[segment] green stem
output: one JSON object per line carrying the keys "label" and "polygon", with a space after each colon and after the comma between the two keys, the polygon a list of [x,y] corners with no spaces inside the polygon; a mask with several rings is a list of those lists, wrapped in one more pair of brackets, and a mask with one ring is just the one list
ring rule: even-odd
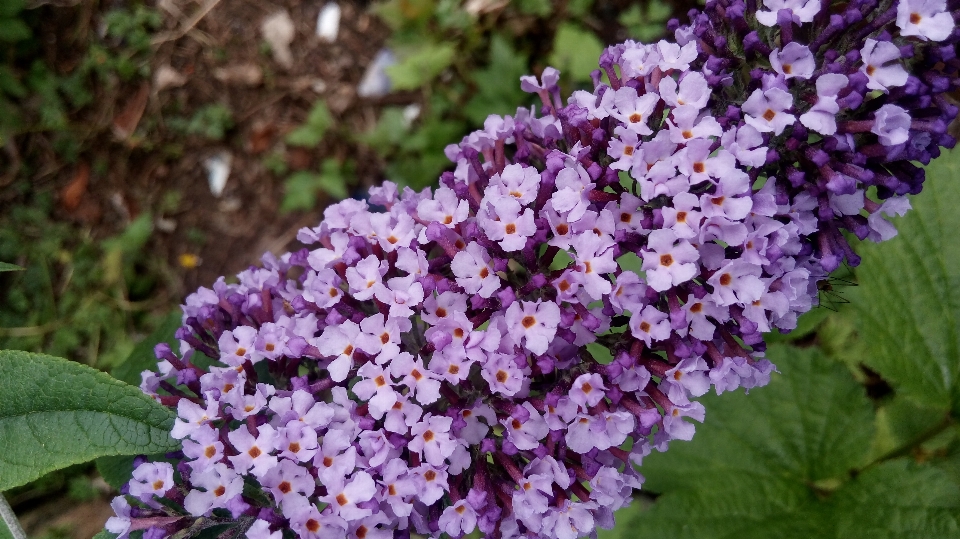
{"label": "green stem", "polygon": [[908,455],[921,445],[932,439],[954,425],[955,423],[950,414],[946,414],[940,422],[920,434],[908,442],[881,455],[859,470],[861,472],[865,471],[875,466],[884,462]]}
{"label": "green stem", "polygon": [[12,535],[13,539],[27,539],[27,535],[22,528],[15,514],[4,496],[0,493],[0,517]]}

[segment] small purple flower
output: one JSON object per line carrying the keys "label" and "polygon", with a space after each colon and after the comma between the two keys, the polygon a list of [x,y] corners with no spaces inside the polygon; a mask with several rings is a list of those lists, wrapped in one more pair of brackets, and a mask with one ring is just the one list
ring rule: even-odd
{"label": "small purple flower", "polygon": [[793,107],[793,96],[782,88],[774,87],[764,91],[757,88],[744,103],[742,109],[745,114],[747,123],[761,132],[772,132],[776,135],[780,135],[786,127],[792,125],[796,119],[795,115],[784,112]]}
{"label": "small purple flower", "polygon": [[642,269],[647,272],[647,281],[650,287],[658,291],[662,291],[691,279],[699,272],[694,262],[698,261],[699,253],[685,240],[677,240],[676,234],[669,230],[659,230],[651,233],[648,242],[649,251],[643,251],[643,264]]}
{"label": "small purple flower", "polygon": [[478,243],[470,243],[465,250],[457,253],[451,264],[451,268],[457,279],[457,283],[468,293],[477,294],[481,297],[488,298],[500,288],[500,279],[491,266],[489,254]]}
{"label": "small purple flower", "polygon": [[815,70],[816,64],[813,54],[808,47],[799,43],[794,41],[787,44],[782,50],[776,49],[770,53],[769,57],[771,65],[776,72],[782,75],[787,79],[795,77],[803,79],[810,78]]}
{"label": "small purple flower", "polygon": [[791,14],[794,20],[799,23],[809,23],[821,9],[821,0],[763,0],[763,5],[770,11],[757,11],[756,16],[757,20],[762,24],[769,27],[776,26],[778,12],[782,10],[788,10]]}
{"label": "small purple flower", "polygon": [[207,516],[213,509],[226,507],[228,502],[241,494],[243,487],[243,479],[232,469],[222,463],[218,463],[214,466],[192,476],[191,481],[194,486],[205,490],[191,490],[184,499],[184,507],[189,514],[196,516]]}
{"label": "small purple flower", "polygon": [[510,329],[511,337],[518,342],[522,340],[526,349],[536,354],[544,354],[555,334],[560,321],[559,309],[556,304],[547,302],[514,302],[505,314],[505,319]]}
{"label": "small purple flower", "polygon": [[133,471],[132,479],[128,484],[129,494],[152,507],[159,508],[159,504],[154,497],[163,498],[168,489],[174,488],[173,469],[171,464],[164,462],[151,463],[146,461]]}
{"label": "small purple flower", "polygon": [[885,146],[892,146],[904,143],[908,140],[911,123],[911,116],[902,108],[891,104],[886,104],[879,108],[874,115],[874,124],[870,131],[878,135],[880,142]]}
{"label": "small purple flower", "polygon": [[896,24],[900,28],[902,36],[917,36],[924,40],[941,41],[947,38],[954,29],[954,21],[952,15],[947,9],[946,0],[901,0],[897,6],[897,17]]}
{"label": "small purple flower", "polygon": [[903,66],[899,62],[891,64],[901,57],[900,50],[897,46],[890,42],[867,39],[861,51],[861,58],[863,62],[860,72],[865,74],[868,78],[867,89],[889,91],[889,88],[902,86],[907,83],[908,75]]}
{"label": "small purple flower", "polygon": [[277,431],[269,425],[261,425],[256,436],[252,435],[244,426],[231,432],[226,436],[239,454],[228,457],[235,469],[243,473],[249,470],[255,475],[259,477],[263,475],[279,462],[277,457],[270,454],[277,449]]}

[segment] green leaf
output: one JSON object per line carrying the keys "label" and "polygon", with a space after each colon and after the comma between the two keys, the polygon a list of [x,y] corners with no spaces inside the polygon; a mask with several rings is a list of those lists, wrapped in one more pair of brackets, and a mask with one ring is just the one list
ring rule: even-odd
{"label": "green leaf", "polygon": [[122,233],[114,237],[104,240],[103,244],[106,251],[115,250],[127,255],[135,253],[143,248],[152,235],[153,229],[153,221],[150,213],[145,212],[129,223]]}
{"label": "green leaf", "polygon": [[373,128],[359,136],[360,140],[369,146],[381,156],[385,156],[396,146],[400,145],[409,134],[409,124],[404,117],[403,108],[399,107],[388,107],[383,109],[379,119]]}
{"label": "green leaf", "polygon": [[803,485],[844,477],[848,471],[864,464],[873,434],[873,409],[863,390],[842,365],[827,358],[816,349],[801,349],[789,347],[771,347],[768,355],[782,374],[774,375],[768,386],[751,390],[750,394],[707,395],[701,400],[708,411],[704,425],[699,425],[693,443],[673,442],[667,453],[651,455],[641,468],[648,481],[647,486],[655,491],[696,487],[704,482],[719,483],[732,474],[766,483]]}
{"label": "green leaf", "polygon": [[136,455],[121,455],[119,456],[109,456],[97,458],[95,462],[97,470],[106,483],[115,489],[120,490],[124,484],[130,480],[133,470],[133,465]]}
{"label": "green leaf", "polygon": [[311,210],[316,206],[317,200],[317,190],[316,186],[318,179],[318,174],[310,171],[300,171],[295,173],[286,180],[284,186],[284,197],[280,207],[281,214],[299,210]]}
{"label": "green leaf", "polygon": [[593,34],[572,23],[564,23],[558,28],[554,41],[553,48],[548,59],[548,64],[557,68],[565,75],[578,82],[589,82],[591,72],[599,68],[598,59],[603,50],[603,43]]}
{"label": "green leaf", "polygon": [[288,178],[285,184],[285,193],[280,210],[284,213],[297,210],[311,210],[316,206],[318,193],[322,191],[337,199],[342,199],[348,196],[345,169],[349,169],[349,163],[342,166],[335,160],[329,159],[323,162],[320,174],[309,171],[300,171]]}
{"label": "green leaf", "polygon": [[321,167],[321,174],[318,183],[318,187],[324,192],[336,199],[342,199],[348,196],[346,175],[352,170],[352,162],[347,162],[342,165],[335,160],[329,159],[324,161]]}
{"label": "green leaf", "polygon": [[14,264],[4,262],[0,262],[0,272],[23,271],[25,268],[19,266]]}
{"label": "green leaf", "polygon": [[516,0],[517,8],[523,13],[540,17],[545,17],[551,13],[552,9],[550,0]]}
{"label": "green leaf", "polygon": [[179,342],[175,339],[174,334],[181,324],[182,316],[178,310],[167,315],[156,330],[137,344],[125,360],[110,373],[117,379],[132,385],[138,386],[141,381],[141,373],[146,370],[156,370],[157,360],[154,354],[154,348],[157,344],[166,343],[174,350],[178,350]]}
{"label": "green leaf", "polygon": [[905,459],[900,459],[883,463],[862,473],[852,482],[836,493],[833,502],[833,518],[836,523],[836,537],[846,539],[915,539],[921,537],[960,537],[960,530],[956,516],[960,507],[960,488],[946,479],[935,467],[917,465]]}
{"label": "green leaf", "polygon": [[669,452],[648,456],[639,470],[647,477],[645,488],[662,494],[648,511],[625,510],[618,516],[620,537],[712,539],[893,537],[960,537],[955,516],[960,505],[960,491],[930,467],[911,464],[902,459],[871,466],[865,463],[873,432],[873,409],[863,390],[840,363],[830,360],[815,348],[770,347],[769,355],[783,374],[775,375],[767,387],[753,389],[749,395],[739,394],[703,397],[707,415],[692,442],[672,442]]}
{"label": "green leaf", "polygon": [[17,16],[25,7],[25,0],[4,0],[0,2],[0,18],[11,18]]}
{"label": "green leaf", "polygon": [[448,43],[440,44],[427,44],[419,47],[405,56],[398,64],[388,67],[386,71],[390,78],[393,90],[410,90],[417,89],[430,81],[451,64],[456,52],[455,45]]}
{"label": "green leaf", "polygon": [[30,28],[22,21],[18,19],[0,19],[0,41],[12,43],[29,38],[32,34]]}
{"label": "green leaf", "polygon": [[621,13],[618,20],[626,29],[630,37],[639,41],[649,43],[655,41],[665,33],[665,23],[672,13],[671,7],[668,3],[656,2],[648,2],[643,4],[642,8],[640,4],[635,4]]}
{"label": "green leaf", "polygon": [[308,147],[315,147],[320,143],[326,133],[333,123],[333,118],[327,106],[323,100],[318,100],[314,105],[309,113],[305,123],[287,135],[286,140],[289,145]]}
{"label": "green leaf", "polygon": [[858,248],[864,259],[857,272],[860,285],[850,292],[850,301],[857,311],[859,335],[870,351],[863,361],[893,384],[896,391],[910,397],[923,406],[960,412],[960,245],[955,234],[960,227],[960,213],[955,210],[960,201],[960,152],[952,151],[928,165],[923,195],[910,199],[914,209],[904,217],[896,220],[899,236],[881,245],[863,244]]}
{"label": "green leaf", "polygon": [[477,124],[482,124],[489,114],[513,114],[520,105],[528,104],[532,98],[520,89],[519,78],[528,72],[528,58],[514,50],[507,39],[499,34],[494,34],[491,39],[489,61],[488,67],[477,71],[473,76],[472,80],[478,91],[464,106],[464,113],[469,120]]}
{"label": "green leaf", "polygon": [[119,536],[116,534],[114,534],[104,529],[102,530],[93,537],[93,539],[115,539]]}
{"label": "green leaf", "polygon": [[176,450],[180,444],[168,436],[175,414],[135,388],[88,367],[61,358],[18,351],[0,351],[0,440],[0,491],[24,484],[56,469],[107,455],[150,454]]}

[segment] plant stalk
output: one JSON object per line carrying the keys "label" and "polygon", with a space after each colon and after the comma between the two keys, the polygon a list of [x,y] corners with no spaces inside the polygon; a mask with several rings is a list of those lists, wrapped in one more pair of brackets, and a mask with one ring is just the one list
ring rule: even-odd
{"label": "plant stalk", "polygon": [[0,516],[14,539],[27,539],[27,535],[22,528],[16,516],[11,507],[1,492],[0,495]]}

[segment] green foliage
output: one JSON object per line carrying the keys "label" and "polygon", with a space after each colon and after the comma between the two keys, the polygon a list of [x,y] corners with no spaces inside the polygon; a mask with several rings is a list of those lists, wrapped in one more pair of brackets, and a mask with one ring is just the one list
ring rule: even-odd
{"label": "green foliage", "polygon": [[4,470],[0,480],[0,491],[29,482],[52,470],[105,455],[118,455],[161,452],[175,450],[179,444],[168,436],[175,415],[171,410],[160,405],[134,387],[127,385],[93,369],[60,358],[18,351],[0,351],[0,392],[4,397],[0,402],[0,466]]}
{"label": "green foliage", "polygon": [[224,104],[217,103],[200,107],[190,119],[180,118],[172,118],[167,122],[168,128],[186,135],[198,135],[210,140],[222,140],[228,130],[234,126],[232,111]]}
{"label": "green foliage", "polygon": [[0,272],[21,271],[25,269],[14,264],[4,262],[0,262]]}
{"label": "green foliage", "polygon": [[516,4],[519,11],[523,13],[540,17],[546,17],[551,13],[552,9],[550,0],[516,0]]}
{"label": "green foliage", "polygon": [[654,42],[664,34],[666,26],[666,21],[671,17],[671,9],[668,4],[660,2],[649,2],[642,4],[634,4],[622,12],[618,19],[621,24],[626,27],[631,38],[646,43]]}
{"label": "green foliage", "polygon": [[911,200],[915,210],[896,220],[899,236],[881,245],[862,245],[863,261],[858,272],[859,285],[849,295],[858,316],[857,330],[870,353],[862,360],[892,383],[896,391],[924,406],[960,413],[960,272],[960,248],[955,235],[960,225],[960,215],[954,209],[960,202],[960,152],[952,151],[934,161],[928,168],[923,195]]}
{"label": "green foliage", "polygon": [[286,140],[287,143],[294,146],[315,147],[320,143],[327,131],[333,124],[333,119],[327,106],[323,100],[318,100],[313,106],[304,124],[299,127],[287,135]]}
{"label": "green foliage", "polygon": [[133,465],[136,455],[122,455],[120,456],[109,456],[97,458],[95,462],[97,471],[107,484],[118,490],[126,483],[130,480],[132,473],[134,469]]}
{"label": "green foliage", "polygon": [[775,375],[769,386],[743,394],[703,397],[708,416],[691,443],[673,442],[668,452],[647,457],[641,469],[647,479],[646,488],[663,494],[648,511],[624,510],[618,530],[631,530],[619,537],[695,538],[836,537],[960,537],[956,516],[960,507],[960,490],[930,466],[918,465],[903,459],[868,462],[868,452],[874,431],[872,408],[862,389],[844,368],[816,349],[772,348],[769,354],[783,374]]}
{"label": "green foliage", "polygon": [[390,77],[393,90],[411,90],[419,88],[428,83],[442,71],[451,65],[457,52],[454,45],[449,43],[425,43],[409,50],[401,51],[401,62],[387,68],[387,72]]}
{"label": "green foliage", "polygon": [[150,303],[133,303],[149,297],[157,285],[162,269],[146,263],[146,254],[142,248],[152,229],[150,217],[144,214],[118,236],[99,242],[64,223],[51,221],[52,201],[49,197],[38,197],[32,206],[16,206],[0,217],[0,260],[23,260],[24,271],[0,273],[0,282],[4,284],[0,298],[0,347],[27,350],[78,359],[101,369],[109,368],[127,356],[133,344],[130,337],[138,331],[149,332],[157,322],[150,312]]}
{"label": "green foliage", "polygon": [[352,163],[347,162],[342,165],[334,159],[328,159],[323,162],[320,172],[302,171],[296,173],[286,180],[284,198],[281,204],[280,212],[285,213],[300,210],[311,210],[316,206],[319,194],[324,193],[335,199],[342,199],[348,196],[347,186],[348,178],[352,177]]}
{"label": "green foliage", "polygon": [[126,359],[122,363],[115,367],[111,373],[115,378],[132,385],[139,385],[141,381],[141,372],[148,370],[156,370],[157,360],[153,350],[157,344],[164,343],[168,344],[172,350],[178,350],[179,342],[174,336],[175,332],[181,325],[181,314],[178,310],[166,316],[156,330],[136,345]]}
{"label": "green foliage", "polygon": [[383,109],[379,120],[371,130],[361,136],[360,140],[384,156],[394,146],[401,146],[407,138],[410,128],[409,122],[404,118],[403,107],[388,107]]}
{"label": "green foliage", "polygon": [[23,0],[5,0],[0,7],[0,41],[12,46],[0,61],[0,143],[23,131],[55,131],[54,146],[61,155],[71,158],[80,142],[76,139],[91,135],[87,131],[69,123],[79,110],[93,103],[96,87],[109,93],[121,82],[150,76],[151,41],[152,34],[163,22],[157,11],[141,6],[113,10],[103,15],[101,22],[105,35],[92,39],[67,71],[61,71],[47,63],[40,33],[41,18],[36,10],[24,10]]}
{"label": "green foliage", "polygon": [[590,73],[599,68],[598,59],[603,50],[603,45],[596,36],[573,23],[564,23],[558,29],[554,39],[552,52],[548,58],[548,64],[560,70],[564,77],[579,83],[590,83]]}
{"label": "green foliage", "polygon": [[467,119],[480,126],[489,114],[513,114],[517,109],[530,101],[530,96],[520,89],[519,79],[528,72],[527,60],[515,50],[507,39],[502,34],[494,34],[491,39],[488,64],[486,68],[478,70],[472,77],[472,81],[476,88],[476,94],[465,104],[464,113]]}
{"label": "green foliage", "polygon": [[103,20],[107,35],[111,38],[122,41],[126,48],[135,54],[149,51],[151,44],[152,32],[159,28],[163,21],[161,14],[157,11],[148,8],[142,5],[136,5],[132,10],[116,9],[109,12],[105,15]]}
{"label": "green foliage", "polygon": [[27,39],[32,35],[30,28],[18,17],[24,6],[23,0],[4,0],[0,5],[0,42],[13,43]]}

